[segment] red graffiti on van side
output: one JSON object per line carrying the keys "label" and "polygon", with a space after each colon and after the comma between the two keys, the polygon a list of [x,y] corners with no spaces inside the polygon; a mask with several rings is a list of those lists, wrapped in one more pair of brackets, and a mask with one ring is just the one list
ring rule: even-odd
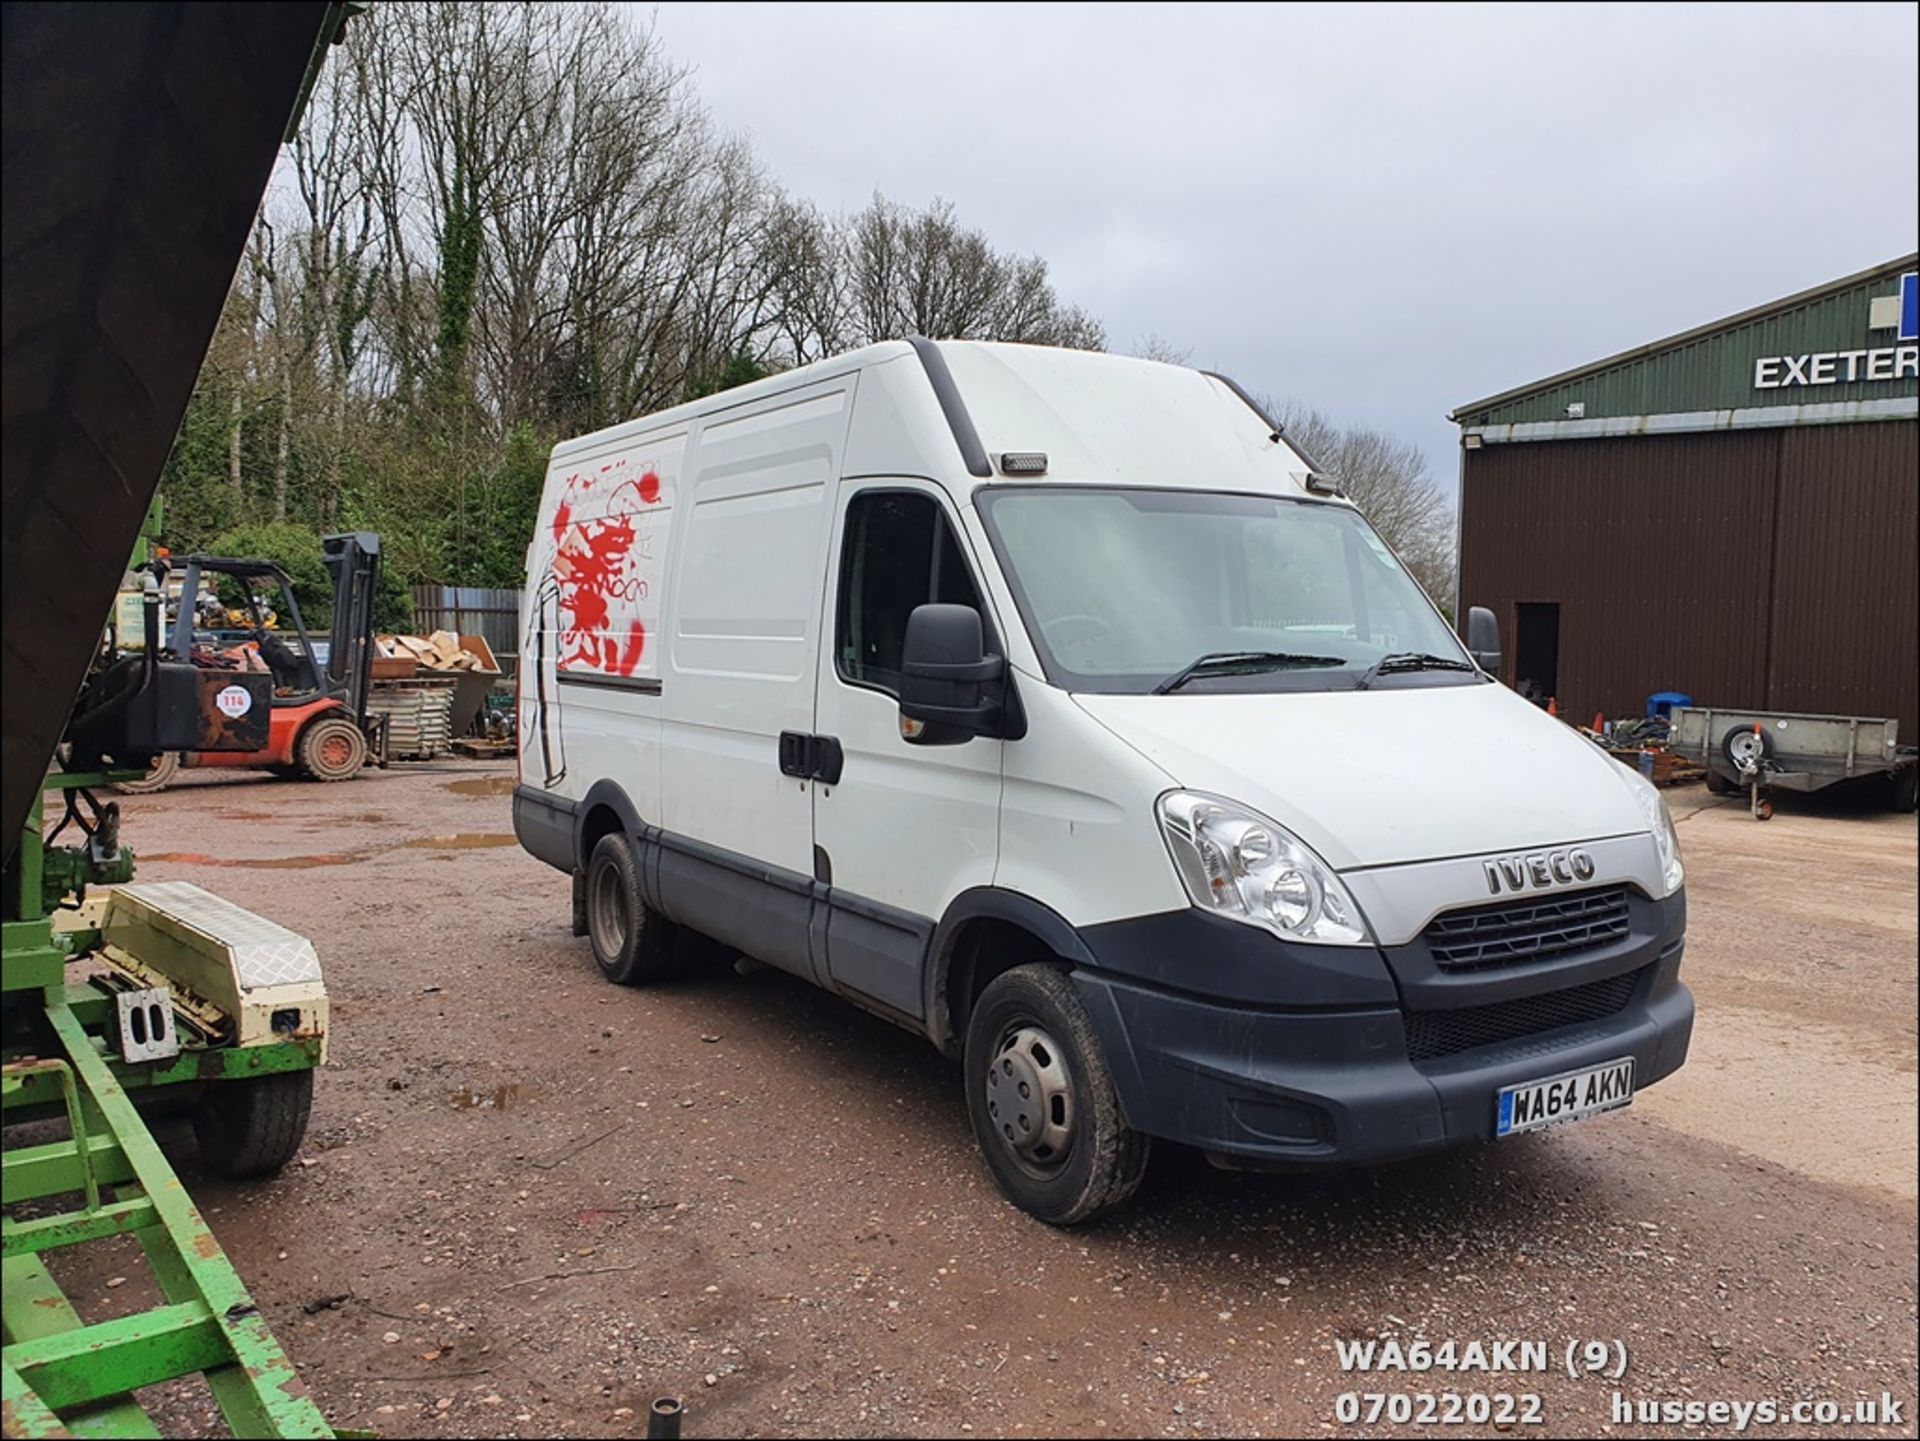
{"label": "red graffiti on van side", "polygon": [[[624,676],[635,673],[645,652],[646,628],[631,608],[648,593],[642,566],[649,557],[634,518],[642,508],[659,502],[660,477],[650,469],[637,480],[620,474],[625,460],[602,467],[596,478],[575,473],[566,479],[564,497],[555,511],[553,575],[558,586],[558,608],[561,633],[557,663],[559,670],[589,670]],[[575,502],[583,493],[597,490],[607,495],[599,514],[576,519]]]}

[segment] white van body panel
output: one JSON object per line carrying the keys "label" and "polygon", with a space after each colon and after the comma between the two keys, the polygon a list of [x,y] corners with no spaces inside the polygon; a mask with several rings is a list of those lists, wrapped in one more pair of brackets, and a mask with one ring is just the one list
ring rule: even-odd
{"label": "white van body panel", "polygon": [[667,831],[803,875],[813,874],[812,802],[807,786],[777,769],[775,747],[778,733],[812,731],[824,560],[834,494],[858,373],[856,369],[720,412],[703,421],[692,453],[669,581],[670,683],[665,688],[661,824]]}
{"label": "white van body panel", "polygon": [[1283,441],[1276,444],[1262,420],[1222,382],[1196,371],[1122,356],[1019,345],[959,344],[940,347],[988,453],[1041,451],[1047,455],[1046,484],[1134,485],[1311,496],[1304,486],[1310,465]]}
{"label": "white van body panel", "polygon": [[[1143,753],[1183,787],[1232,798],[1267,814],[1300,837],[1337,871],[1524,850],[1647,831],[1646,818],[1628,789],[1619,763],[1502,685],[1473,685],[1295,694],[1079,695],[1079,707]],[[1485,889],[1469,885],[1460,900]]]}
{"label": "white van body panel", "polygon": [[1006,748],[998,885],[1037,899],[1076,926],[1186,907],[1188,902],[1169,857],[1154,814],[1154,800],[1174,783],[1165,770],[1109,728],[1090,726],[1070,696],[1039,683],[1034,676],[1020,676],[1022,700],[1027,709],[1028,735]]}
{"label": "white van body panel", "polygon": [[915,476],[943,483],[950,494],[962,502],[976,482],[963,467],[952,434],[918,357],[905,342],[891,342],[860,353],[870,357],[861,374],[862,400],[847,442],[844,475],[848,478],[874,476]]}

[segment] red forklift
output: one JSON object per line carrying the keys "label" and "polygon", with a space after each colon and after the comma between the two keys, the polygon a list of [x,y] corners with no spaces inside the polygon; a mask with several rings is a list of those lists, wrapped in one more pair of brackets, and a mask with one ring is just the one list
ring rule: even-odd
{"label": "red forklift", "polygon": [[144,779],[121,784],[120,790],[142,794],[163,789],[183,767],[236,767],[272,770],[286,776],[332,782],[354,778],[371,757],[384,758],[380,732],[369,723],[368,700],[374,647],[372,622],[380,553],[379,536],[359,531],[323,537],[323,558],[334,586],[331,630],[319,645],[306,629],[287,573],[273,561],[200,555],[171,558],[170,569],[183,574],[172,631],[162,656],[207,668],[271,673],[268,741],[256,751],[167,752],[157,757]]}

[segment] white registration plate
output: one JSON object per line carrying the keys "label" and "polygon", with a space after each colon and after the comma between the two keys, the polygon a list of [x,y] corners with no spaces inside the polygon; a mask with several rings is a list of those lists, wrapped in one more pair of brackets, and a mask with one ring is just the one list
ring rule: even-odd
{"label": "white registration plate", "polygon": [[1496,1135],[1500,1137],[1531,1131],[1626,1106],[1632,1099],[1634,1062],[1630,1057],[1552,1077],[1503,1088],[1497,1098]]}

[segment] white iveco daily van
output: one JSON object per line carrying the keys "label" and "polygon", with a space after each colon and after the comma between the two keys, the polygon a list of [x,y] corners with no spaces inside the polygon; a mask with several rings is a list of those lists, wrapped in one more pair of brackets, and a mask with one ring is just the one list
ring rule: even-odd
{"label": "white iveco daily van", "polygon": [[1087,1221],[1129,1198],[1159,1137],[1241,1166],[1363,1163],[1516,1134],[1618,1106],[1683,1063],[1694,1007],[1678,978],[1684,927],[1681,857],[1664,804],[1648,782],[1493,680],[1493,616],[1476,611],[1467,650],[1366,521],[1230,380],[1160,363],[1044,348],[916,340],[878,345],[559,445],[527,563],[515,828],[526,850],[575,877],[575,926],[610,981],[641,984],[663,972],[678,930],[702,933],[911,1028],[960,1059],[972,1126],[998,1183],[1015,1203],[1050,1223]]}

